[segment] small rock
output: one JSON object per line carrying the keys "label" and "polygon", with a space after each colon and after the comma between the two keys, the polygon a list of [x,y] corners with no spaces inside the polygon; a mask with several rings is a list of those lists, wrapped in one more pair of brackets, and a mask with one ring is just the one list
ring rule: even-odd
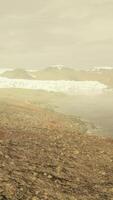
{"label": "small rock", "polygon": [[23,191],[25,189],[21,188],[20,187],[20,191]]}
{"label": "small rock", "polygon": [[113,194],[113,188],[110,188],[110,192],[112,192]]}
{"label": "small rock", "polygon": [[33,196],[31,200],[39,200],[39,198],[35,196],[34,197]]}
{"label": "small rock", "polygon": [[36,191],[35,194],[38,195],[39,195],[39,191]]}
{"label": "small rock", "polygon": [[52,179],[52,175],[48,175],[48,178],[51,179]]}
{"label": "small rock", "polygon": [[4,195],[0,195],[0,200],[8,200]]}
{"label": "small rock", "polygon": [[103,171],[102,170],[101,175],[105,176],[106,174],[107,173]]}
{"label": "small rock", "polygon": [[7,155],[5,155],[5,158],[7,159],[11,158]]}
{"label": "small rock", "polygon": [[0,156],[3,156],[4,155],[2,151],[0,151]]}
{"label": "small rock", "polygon": [[74,152],[77,156],[79,153],[79,152],[76,148],[76,150],[74,150]]}
{"label": "small rock", "polygon": [[12,198],[15,194],[16,191],[15,190],[14,184],[13,186],[11,183],[7,183],[6,185],[5,183],[5,192],[9,198]]}
{"label": "small rock", "polygon": [[106,153],[104,151],[100,151],[101,154]]}

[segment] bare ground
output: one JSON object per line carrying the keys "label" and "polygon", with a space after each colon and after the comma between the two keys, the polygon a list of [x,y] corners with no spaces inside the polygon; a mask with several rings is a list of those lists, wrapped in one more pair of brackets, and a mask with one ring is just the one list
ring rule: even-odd
{"label": "bare ground", "polygon": [[30,104],[26,104],[18,102],[14,104],[1,101],[0,104],[0,200],[113,200],[113,143],[112,139],[108,139],[96,136],[85,134],[85,125],[79,120],[66,117],[57,113],[33,106]]}

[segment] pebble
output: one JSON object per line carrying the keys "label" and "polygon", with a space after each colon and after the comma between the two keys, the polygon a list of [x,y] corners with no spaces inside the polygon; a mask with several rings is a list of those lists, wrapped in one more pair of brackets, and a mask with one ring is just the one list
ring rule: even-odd
{"label": "pebble", "polygon": [[52,179],[52,175],[48,175],[48,178],[51,179]]}
{"label": "pebble", "polygon": [[34,197],[33,196],[31,200],[39,200],[39,198],[35,196]]}
{"label": "pebble", "polygon": [[112,192],[113,194],[113,188],[110,188],[110,192]]}

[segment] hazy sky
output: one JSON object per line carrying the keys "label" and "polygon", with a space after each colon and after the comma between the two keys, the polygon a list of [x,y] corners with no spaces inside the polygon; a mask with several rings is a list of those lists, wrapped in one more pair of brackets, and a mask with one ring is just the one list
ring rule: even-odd
{"label": "hazy sky", "polygon": [[0,0],[0,66],[3,67],[3,66],[10,67],[12,66],[19,67],[45,66],[57,64],[63,64],[67,66],[91,66],[95,65],[99,66],[106,65],[113,65],[113,0]]}

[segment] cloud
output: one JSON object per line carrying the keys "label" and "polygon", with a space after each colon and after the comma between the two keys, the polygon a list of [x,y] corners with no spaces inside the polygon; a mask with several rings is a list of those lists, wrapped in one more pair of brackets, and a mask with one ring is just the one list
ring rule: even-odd
{"label": "cloud", "polygon": [[[99,63],[111,65],[113,61],[111,54],[112,50],[113,50],[111,44],[113,40],[113,1],[107,0],[72,0],[68,1],[64,0],[19,0],[21,1],[13,0],[0,0],[1,7],[0,8],[0,29],[1,27],[0,36],[0,63],[6,65],[16,64],[17,65],[28,65],[29,63],[35,65],[47,65],[52,63],[57,64],[57,63],[77,65],[81,65],[86,65]],[[99,57],[100,51],[104,54]],[[107,52],[109,55],[108,57]]]}

